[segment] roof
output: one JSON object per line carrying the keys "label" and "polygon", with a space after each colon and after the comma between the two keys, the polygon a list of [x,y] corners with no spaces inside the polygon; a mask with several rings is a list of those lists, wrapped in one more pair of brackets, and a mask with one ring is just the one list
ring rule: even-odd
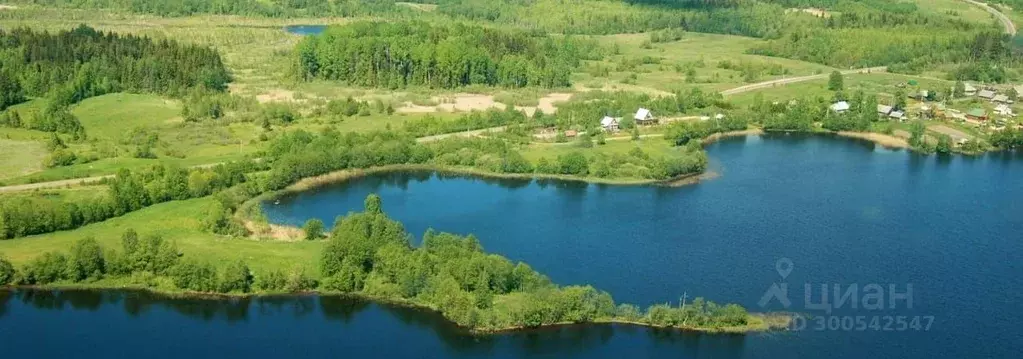
{"label": "roof", "polygon": [[566,137],[573,137],[578,135],[578,132],[574,130],[568,130],[564,132]]}
{"label": "roof", "polygon": [[979,97],[986,98],[991,98],[995,97],[995,93],[993,91],[987,90],[982,90],[977,93],[978,98]]}
{"label": "roof", "polygon": [[877,105],[877,112],[887,115],[894,109],[890,106],[884,105],[879,105],[881,104]]}
{"label": "roof", "polygon": [[834,104],[830,107],[832,110],[837,112],[846,111],[850,109],[850,106],[848,102],[844,101],[841,101]]}
{"label": "roof", "polygon": [[964,83],[964,87],[965,91],[969,92],[972,91],[976,91],[976,88],[969,83]]}
{"label": "roof", "polygon": [[634,117],[637,120],[646,120],[649,116],[650,118],[650,110],[643,108],[639,108]]}
{"label": "roof", "polygon": [[993,98],[993,101],[1000,102],[1008,102],[1009,100],[1008,96],[1004,95],[998,95]]}
{"label": "roof", "polygon": [[719,119],[717,120],[724,119],[726,116],[724,114],[719,113],[715,115],[715,119]]}
{"label": "roof", "polygon": [[1013,87],[1018,95],[1023,96],[1023,85],[1018,85]]}
{"label": "roof", "polygon": [[892,111],[889,115],[889,117],[894,118],[900,118],[904,117],[904,113],[900,111]]}
{"label": "roof", "polygon": [[608,127],[612,125],[617,124],[618,120],[614,118],[607,116],[605,116],[601,121],[601,126],[606,127]]}
{"label": "roof", "polygon": [[969,110],[966,114],[970,116],[977,117],[982,117],[986,116],[986,112],[982,109],[978,108],[974,108],[974,109]]}

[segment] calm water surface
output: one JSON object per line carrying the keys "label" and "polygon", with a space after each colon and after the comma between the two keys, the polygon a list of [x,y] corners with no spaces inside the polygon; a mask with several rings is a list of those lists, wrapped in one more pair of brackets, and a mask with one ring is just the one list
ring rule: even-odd
{"label": "calm water surface", "polygon": [[[833,318],[879,317],[883,327],[862,329],[834,327],[820,330],[812,320],[804,330],[740,336],[701,335],[616,326],[574,327],[482,338],[460,333],[434,314],[367,304],[340,304],[329,298],[278,299],[278,310],[266,310],[262,300],[229,304],[153,300],[147,311],[136,311],[122,293],[93,306],[57,305],[38,305],[24,293],[8,294],[0,316],[0,338],[17,343],[42,337],[65,346],[32,348],[25,355],[58,356],[65,353],[95,352],[114,355],[137,348],[169,356],[265,356],[282,353],[310,356],[346,351],[358,355],[409,357],[518,357],[533,353],[553,357],[651,357],[720,358],[835,357],[848,358],[1023,357],[1023,331],[1020,327],[1023,240],[1023,160],[1014,155],[938,158],[886,150],[859,142],[827,137],[774,136],[726,140],[707,147],[719,178],[683,188],[605,186],[563,182],[499,181],[421,173],[380,175],[310,191],[265,204],[266,214],[276,223],[300,224],[313,216],[331,224],[335,216],[360,209],[367,193],[380,193],[386,211],[418,236],[428,228],[459,233],[475,233],[487,250],[526,262],[561,284],[586,283],[611,292],[617,300],[645,305],[701,296],[720,302],[738,302],[754,311],[791,310],[826,318],[829,314],[806,305],[804,284],[813,285],[811,303],[820,302],[819,286],[846,288],[871,284],[894,285],[899,294],[912,285],[912,305],[899,300],[894,307],[871,311],[846,304],[830,314]],[[929,330],[884,330],[884,317],[934,317]],[[760,298],[775,284],[788,286],[789,307],[776,300],[760,307]],[[782,257],[792,261],[791,272],[775,268]],[[227,308],[209,314],[201,309],[209,306]]]}
{"label": "calm water surface", "polygon": [[327,25],[292,25],[284,27],[284,30],[289,33],[297,35],[317,35],[323,32],[327,27]]}

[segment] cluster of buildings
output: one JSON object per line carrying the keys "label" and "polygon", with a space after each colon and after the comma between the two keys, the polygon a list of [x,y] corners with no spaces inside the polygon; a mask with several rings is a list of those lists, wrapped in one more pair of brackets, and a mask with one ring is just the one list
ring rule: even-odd
{"label": "cluster of buildings", "polygon": [[[639,108],[633,117],[637,125],[656,125],[659,121],[648,108]],[[619,131],[620,127],[621,118],[617,118],[606,116],[600,120],[601,127],[608,132],[615,132]]]}

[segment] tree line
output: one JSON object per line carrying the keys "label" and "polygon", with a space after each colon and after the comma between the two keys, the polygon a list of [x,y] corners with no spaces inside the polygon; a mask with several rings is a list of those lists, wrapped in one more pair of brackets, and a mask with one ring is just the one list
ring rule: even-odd
{"label": "tree line", "polygon": [[594,42],[571,37],[557,38],[537,33],[486,28],[480,26],[460,24],[435,24],[419,21],[408,21],[391,23],[363,21],[341,26],[332,26],[321,35],[308,37],[298,44],[295,52],[300,74],[307,79],[317,78],[342,81],[353,85],[396,89],[408,86],[424,86],[450,88],[475,84],[512,87],[538,86],[547,88],[568,86],[570,73],[582,59],[595,59],[600,57],[599,49]]}
{"label": "tree line", "polygon": [[14,3],[28,3],[51,7],[57,7],[91,9],[112,9],[164,16],[185,16],[197,14],[212,14],[278,17],[315,17],[334,16],[345,17],[399,13],[411,13],[410,9],[396,5],[394,0],[216,0],[202,1],[180,0],[91,0],[87,1],[71,0],[15,0]]}
{"label": "tree line", "polygon": [[234,162],[209,168],[184,169],[170,166],[157,166],[139,171],[121,169],[114,178],[107,180],[107,195],[76,201],[55,201],[35,196],[19,196],[0,202],[0,240],[72,229],[129,213],[161,202],[203,197],[246,181],[245,173],[252,172],[256,166],[249,162]]}

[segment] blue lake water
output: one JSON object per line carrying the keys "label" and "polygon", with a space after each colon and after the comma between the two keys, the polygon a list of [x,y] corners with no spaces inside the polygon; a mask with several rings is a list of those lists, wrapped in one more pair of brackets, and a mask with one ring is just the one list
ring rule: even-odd
{"label": "blue lake water", "polygon": [[297,35],[317,35],[321,33],[327,29],[327,25],[292,25],[284,27],[284,30],[289,33]]}
{"label": "blue lake water", "polygon": [[[424,173],[383,174],[292,195],[263,208],[274,223],[300,224],[313,216],[332,224],[335,216],[359,210],[367,193],[380,193],[386,212],[419,236],[428,228],[459,233],[475,233],[488,251],[526,262],[560,284],[590,284],[610,292],[618,302],[677,304],[681,295],[742,304],[752,311],[792,311],[814,315],[800,330],[746,335],[706,335],[620,326],[569,327],[490,337],[474,337],[461,333],[434,314],[369,304],[346,304],[330,298],[279,299],[281,309],[269,310],[257,300],[230,305],[156,299],[141,313],[125,299],[91,300],[94,306],[57,305],[25,299],[26,293],[8,293],[0,306],[0,337],[15,344],[43,337],[62,346],[23,348],[25,355],[53,357],[69,353],[125,354],[136,348],[162,356],[268,356],[277,353],[306,356],[342,353],[384,357],[519,357],[529,354],[553,357],[615,357],[754,358],[803,357],[854,358],[1021,357],[1023,330],[1019,327],[1023,264],[1023,159],[1017,154],[997,154],[980,157],[926,157],[835,137],[781,136],[729,139],[708,146],[713,168],[721,177],[688,187],[606,186],[567,182],[489,180]],[[828,314],[817,307],[821,286],[861,289]],[[849,304],[865,302],[871,283],[883,287],[884,308],[871,310]],[[776,298],[760,307],[760,301],[772,286],[787,286],[788,307]],[[888,300],[891,294],[905,294],[911,285],[911,299]],[[208,314],[202,308],[216,305],[233,307]],[[810,301],[804,297],[807,283],[812,289]],[[778,269],[779,260],[793,265]],[[828,304],[840,301],[829,293]]]}

